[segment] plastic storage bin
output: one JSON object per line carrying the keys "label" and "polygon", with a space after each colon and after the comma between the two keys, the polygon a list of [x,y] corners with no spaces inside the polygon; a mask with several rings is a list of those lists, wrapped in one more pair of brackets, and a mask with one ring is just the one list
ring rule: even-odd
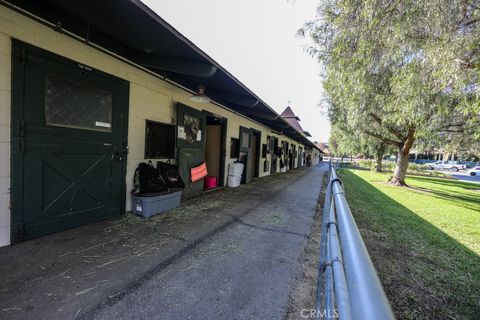
{"label": "plastic storage bin", "polygon": [[180,190],[170,191],[165,193],[148,195],[132,195],[132,212],[143,217],[147,218],[177,207],[180,205],[181,196],[183,189],[178,189]]}

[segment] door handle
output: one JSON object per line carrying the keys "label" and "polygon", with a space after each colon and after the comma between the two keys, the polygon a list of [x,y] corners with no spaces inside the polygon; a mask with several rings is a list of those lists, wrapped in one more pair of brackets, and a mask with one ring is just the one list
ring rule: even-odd
{"label": "door handle", "polygon": [[118,161],[123,161],[123,159],[128,153],[128,146],[124,146],[126,147],[119,149],[115,148],[114,151],[114,155],[113,153],[112,159],[113,161],[113,158]]}

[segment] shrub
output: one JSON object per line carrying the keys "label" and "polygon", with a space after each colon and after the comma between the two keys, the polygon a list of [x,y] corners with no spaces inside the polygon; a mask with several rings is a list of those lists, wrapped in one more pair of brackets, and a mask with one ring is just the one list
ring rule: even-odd
{"label": "shrub", "polygon": [[388,171],[393,171],[395,167],[395,162],[391,161],[384,161],[382,165],[383,170]]}
{"label": "shrub", "polygon": [[429,165],[425,164],[423,164],[409,163],[408,170],[411,171],[415,171],[419,172],[428,170],[430,167]]}
{"label": "shrub", "polygon": [[[363,159],[358,161],[358,165],[361,167],[369,169],[373,171],[376,169],[376,161],[371,159]],[[391,161],[382,161],[382,170],[385,171],[393,171],[395,167],[395,162]]]}
{"label": "shrub", "polygon": [[362,159],[358,161],[358,165],[363,168],[372,169],[374,165],[374,161],[370,159]]}

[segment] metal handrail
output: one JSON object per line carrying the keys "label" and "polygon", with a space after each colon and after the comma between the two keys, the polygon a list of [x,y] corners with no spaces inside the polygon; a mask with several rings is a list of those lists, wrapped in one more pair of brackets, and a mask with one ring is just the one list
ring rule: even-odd
{"label": "metal handrail", "polygon": [[342,184],[337,175],[335,169],[330,162],[329,179],[323,211],[321,231],[320,256],[319,272],[317,284],[316,315],[318,319],[364,319],[375,320],[394,319],[394,316],[381,284],[347,202]]}

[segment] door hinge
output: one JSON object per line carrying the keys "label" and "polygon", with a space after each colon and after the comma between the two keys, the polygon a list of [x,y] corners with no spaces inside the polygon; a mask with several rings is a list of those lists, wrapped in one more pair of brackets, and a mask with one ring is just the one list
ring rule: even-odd
{"label": "door hinge", "polygon": [[25,64],[26,60],[26,55],[25,48],[21,47],[17,47],[16,46],[14,56],[15,54],[15,59],[18,63],[23,64]]}
{"label": "door hinge", "polygon": [[77,64],[78,67],[81,71],[82,76],[86,76],[85,77],[89,76],[93,69],[87,66],[81,64]]}
{"label": "door hinge", "polygon": [[25,121],[23,120],[16,120],[15,123],[15,131],[14,138],[16,141],[15,145],[17,153],[22,154],[25,152]]}
{"label": "door hinge", "polygon": [[24,223],[20,222],[21,223],[15,223],[13,224],[12,233],[12,242],[14,242],[14,243],[22,240],[24,231]]}

